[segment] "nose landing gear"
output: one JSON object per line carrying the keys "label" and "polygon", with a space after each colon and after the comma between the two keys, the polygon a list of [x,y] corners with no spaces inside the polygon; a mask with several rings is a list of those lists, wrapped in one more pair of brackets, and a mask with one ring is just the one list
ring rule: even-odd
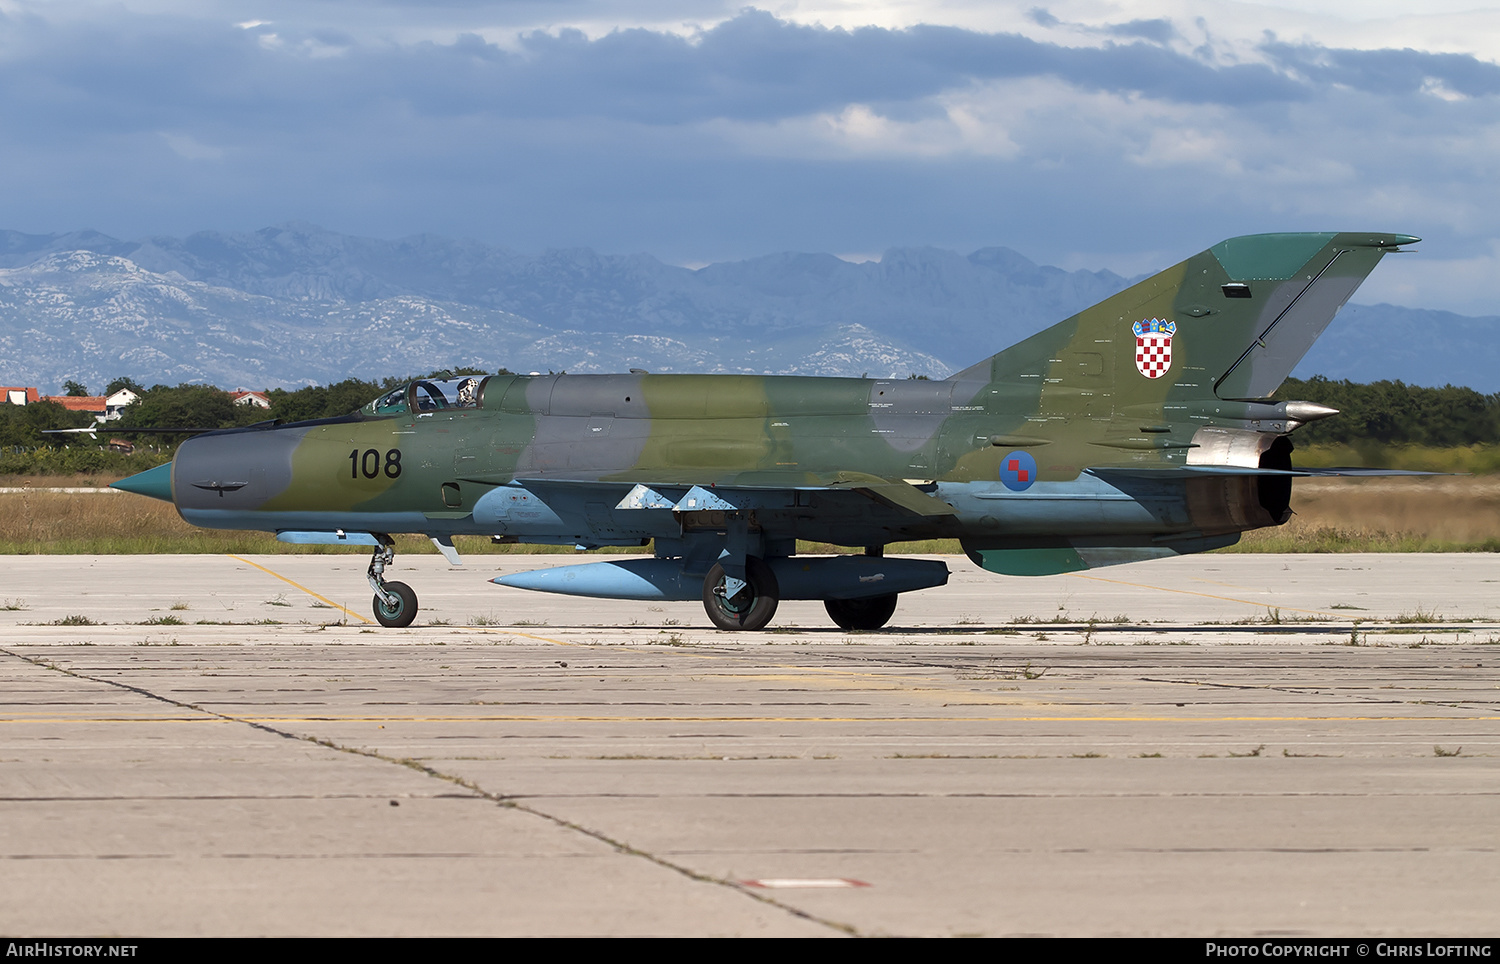
{"label": "nose landing gear", "polygon": [[373,552],[366,578],[374,590],[373,605],[374,616],[380,625],[391,628],[400,628],[408,626],[413,622],[418,610],[417,594],[407,585],[398,581],[386,582],[383,578],[384,569],[394,561],[394,543],[389,535],[380,533],[375,535],[380,542]]}

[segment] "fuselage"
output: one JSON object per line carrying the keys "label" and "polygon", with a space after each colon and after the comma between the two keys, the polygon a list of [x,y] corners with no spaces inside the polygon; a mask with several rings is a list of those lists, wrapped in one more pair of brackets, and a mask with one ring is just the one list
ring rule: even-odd
{"label": "fuselage", "polygon": [[[1225,496],[1205,490],[1244,484],[1244,480],[1106,479],[1083,472],[1085,466],[1122,455],[1140,420],[1105,412],[1049,414],[1036,383],[1009,388],[975,379],[938,381],[752,376],[635,375],[488,376],[463,403],[446,382],[414,382],[400,398],[343,419],[214,433],[184,442],[172,469],[173,499],[186,521],[204,527],[287,531],[336,529],[501,536],[519,541],[634,544],[681,534],[680,520],[619,509],[618,502],[638,483],[676,495],[694,486],[765,492],[756,520],[772,537],[868,546],[935,536],[1009,541],[1017,545],[1099,535],[1133,542],[1177,534],[1215,535],[1279,521],[1266,516],[1234,521],[1215,511]],[[860,478],[899,480],[953,508],[951,513],[918,515],[876,499],[831,499],[829,487],[857,488]],[[1184,452],[1206,418],[1144,437],[1141,452],[1156,457],[1175,443]]]}

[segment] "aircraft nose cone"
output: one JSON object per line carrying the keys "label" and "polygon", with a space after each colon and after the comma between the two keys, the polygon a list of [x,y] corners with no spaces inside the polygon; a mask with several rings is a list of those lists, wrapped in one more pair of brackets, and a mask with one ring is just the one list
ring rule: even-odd
{"label": "aircraft nose cone", "polygon": [[171,476],[172,464],[170,462],[121,480],[111,484],[111,488],[173,502]]}

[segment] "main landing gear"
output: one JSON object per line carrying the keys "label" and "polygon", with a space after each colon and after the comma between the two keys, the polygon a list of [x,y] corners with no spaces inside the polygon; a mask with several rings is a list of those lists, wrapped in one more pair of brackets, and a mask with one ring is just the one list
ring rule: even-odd
{"label": "main landing gear", "polygon": [[[835,624],[847,631],[873,631],[881,628],[892,618],[898,603],[898,594],[892,593],[853,599],[826,599],[824,603],[826,611]],[[864,555],[868,558],[880,558],[884,556],[884,546],[865,546]]]}
{"label": "main landing gear", "polygon": [[871,631],[880,629],[889,621],[897,608],[898,594],[890,594],[852,599],[828,599],[824,601],[825,609],[832,620],[841,628],[847,631]]}
{"label": "main landing gear", "polygon": [[746,556],[743,579],[731,577],[718,562],[710,570],[705,579],[703,591],[703,602],[708,616],[717,627],[724,630],[758,630],[764,628],[775,614],[779,600],[779,588],[774,574],[766,563],[754,556]]}
{"label": "main landing gear", "polygon": [[394,542],[388,535],[378,534],[381,544],[375,548],[367,574],[368,581],[374,590],[373,607],[375,618],[383,627],[400,628],[408,626],[413,622],[418,610],[417,596],[409,586],[401,582],[387,582],[382,579],[385,568],[394,561]]}
{"label": "main landing gear", "polygon": [[[711,568],[704,581],[702,597],[707,616],[721,630],[759,630],[766,627],[776,612],[781,593],[775,573],[765,561],[753,556],[745,556],[744,578],[733,578],[719,562]],[[838,626],[847,631],[871,631],[880,629],[891,619],[897,607],[898,597],[896,593],[849,599],[826,599],[824,603],[827,613]],[[793,598],[809,598],[795,593]]]}

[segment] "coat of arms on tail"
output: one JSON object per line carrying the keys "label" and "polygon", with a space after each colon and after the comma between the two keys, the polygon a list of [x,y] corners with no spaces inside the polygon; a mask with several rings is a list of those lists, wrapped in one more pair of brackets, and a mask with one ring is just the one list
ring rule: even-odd
{"label": "coat of arms on tail", "polygon": [[1176,330],[1175,322],[1156,319],[1134,322],[1133,329],[1136,339],[1135,363],[1139,372],[1146,377],[1153,379],[1160,377],[1170,369],[1172,360],[1171,343]]}

